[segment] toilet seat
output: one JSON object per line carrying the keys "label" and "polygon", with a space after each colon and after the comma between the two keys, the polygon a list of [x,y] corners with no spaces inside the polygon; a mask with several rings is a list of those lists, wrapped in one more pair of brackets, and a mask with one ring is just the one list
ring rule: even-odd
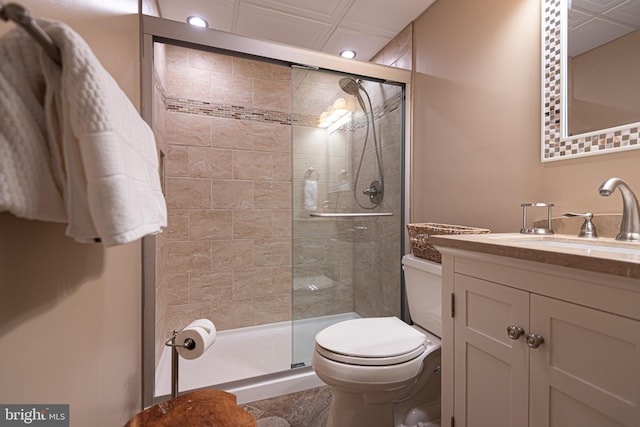
{"label": "toilet seat", "polygon": [[425,335],[395,317],[384,317],[382,318],[364,318],[345,321],[329,326],[316,335],[316,351],[324,357],[330,360],[351,365],[368,366],[388,366],[406,362],[416,358],[424,353],[430,343]]}

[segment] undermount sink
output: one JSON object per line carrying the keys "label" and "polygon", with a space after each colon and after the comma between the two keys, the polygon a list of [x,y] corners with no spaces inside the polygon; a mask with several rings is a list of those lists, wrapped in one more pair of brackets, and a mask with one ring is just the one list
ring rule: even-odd
{"label": "undermount sink", "polygon": [[608,237],[592,238],[580,238],[575,235],[558,234],[550,235],[543,235],[512,233],[497,233],[493,234],[476,234],[432,236],[433,243],[444,255],[450,250],[455,255],[457,250],[478,252],[477,253],[530,261],[625,277],[634,279],[640,279],[640,243],[620,241]]}
{"label": "undermount sink", "polygon": [[571,248],[575,249],[601,251],[615,253],[636,254],[640,254],[640,245],[636,244],[638,247],[633,248],[612,246],[605,246],[596,242],[587,242],[579,243],[563,241],[543,240],[529,242],[534,245],[542,245],[554,247]]}
{"label": "undermount sink", "polygon": [[514,234],[495,234],[493,235],[487,235],[487,240],[492,240],[503,243],[508,243],[522,247],[527,247],[532,249],[551,250],[577,251],[581,253],[603,252],[613,254],[621,254],[640,255],[640,243],[619,241],[608,238],[581,238],[564,235],[546,235],[542,236],[538,235]]}

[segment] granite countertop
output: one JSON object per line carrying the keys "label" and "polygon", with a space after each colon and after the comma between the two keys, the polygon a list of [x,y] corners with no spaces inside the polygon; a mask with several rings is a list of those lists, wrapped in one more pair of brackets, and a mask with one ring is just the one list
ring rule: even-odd
{"label": "granite countertop", "polygon": [[640,279],[640,243],[619,242],[611,238],[578,238],[573,235],[565,235],[557,234],[549,236],[514,233],[495,233],[493,234],[440,235],[430,236],[429,241],[440,250],[446,248],[465,250],[544,263],[631,278]]}

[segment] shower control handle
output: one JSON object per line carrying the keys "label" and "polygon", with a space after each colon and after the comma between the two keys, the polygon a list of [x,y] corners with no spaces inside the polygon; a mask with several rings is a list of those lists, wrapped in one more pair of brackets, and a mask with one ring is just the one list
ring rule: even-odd
{"label": "shower control handle", "polygon": [[523,328],[519,326],[511,325],[507,327],[507,334],[510,339],[515,340],[519,339],[520,337],[524,335],[525,332]]}
{"label": "shower control handle", "polygon": [[368,196],[371,203],[377,204],[381,203],[383,199],[384,187],[382,181],[375,180],[370,183],[369,188],[363,190],[363,194]]}
{"label": "shower control handle", "polygon": [[375,197],[378,193],[377,188],[373,187],[363,190],[363,193],[371,198]]}

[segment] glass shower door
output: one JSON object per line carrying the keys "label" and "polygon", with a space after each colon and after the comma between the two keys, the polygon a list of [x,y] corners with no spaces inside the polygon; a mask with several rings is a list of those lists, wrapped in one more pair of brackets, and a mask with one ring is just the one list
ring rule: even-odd
{"label": "glass shower door", "polygon": [[292,367],[310,366],[315,334],[333,323],[359,317],[392,316],[401,317],[401,268],[403,221],[402,205],[404,118],[403,86],[364,80],[332,72],[292,67],[292,205],[293,215]]}

